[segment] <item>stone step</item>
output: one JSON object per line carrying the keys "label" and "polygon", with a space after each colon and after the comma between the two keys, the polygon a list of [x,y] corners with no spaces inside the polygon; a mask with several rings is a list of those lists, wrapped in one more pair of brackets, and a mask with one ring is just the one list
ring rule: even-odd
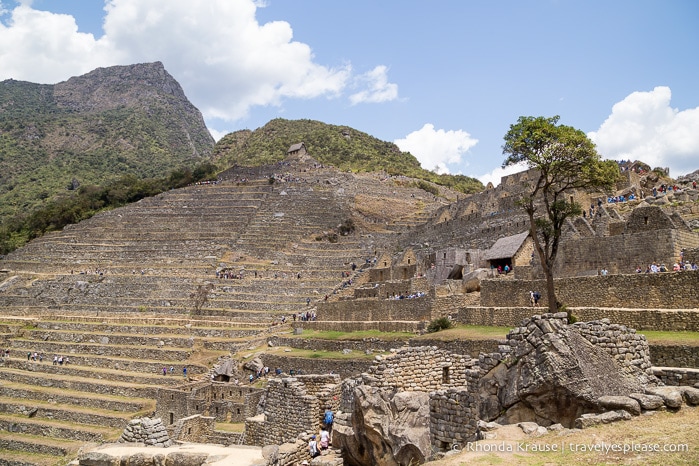
{"label": "stone step", "polygon": [[[161,375],[163,367],[175,366],[180,371],[186,364],[190,376],[196,376],[208,372],[208,367],[200,364],[190,364],[185,360],[162,360],[127,358],[117,357],[110,355],[100,355],[72,353],[67,346],[67,352],[57,354],[69,357],[69,363],[59,367],[71,367],[76,366],[93,370],[98,369],[112,369],[118,371],[128,371],[136,373]],[[44,362],[40,363],[26,360],[26,353],[30,351],[22,348],[11,353],[10,361],[6,362],[8,367],[12,366],[16,363],[28,365],[37,370],[44,366],[53,366],[52,361],[54,353],[46,354]],[[21,358],[15,357],[21,354]]]}
{"label": "stone step", "polygon": [[3,379],[0,389],[0,397],[18,400],[24,400],[28,403],[44,402],[49,404],[72,405],[101,410],[110,410],[125,413],[135,413],[152,410],[155,406],[155,402],[149,399],[132,397],[127,398],[102,394],[77,392],[60,388],[40,387],[33,384],[24,384]]}
{"label": "stone step", "polygon": [[47,342],[76,343],[94,343],[104,345],[157,346],[161,344],[166,347],[191,348],[194,343],[194,338],[189,336],[174,335],[163,333],[154,335],[134,333],[98,332],[94,331],[88,332],[43,329],[37,330],[23,331],[23,338],[30,340],[39,340]]}
{"label": "stone step", "polygon": [[24,451],[10,450],[0,450],[0,463],[4,466],[55,466],[69,460],[68,459],[62,460],[64,459],[54,456],[45,454],[33,453],[28,453]]}
{"label": "stone step", "polygon": [[152,325],[130,325],[126,323],[103,323],[52,321],[42,321],[35,324],[38,330],[33,330],[31,334],[48,330],[55,332],[83,332],[94,335],[129,334],[157,336],[162,339],[162,335],[170,336],[175,335],[185,335],[189,337],[206,338],[210,337],[219,338],[235,338],[258,335],[265,327],[230,328],[195,326],[188,324],[176,327],[165,325],[160,326]]}
{"label": "stone step", "polygon": [[[0,430],[17,433],[36,435],[87,442],[116,441],[128,423],[129,419],[123,417],[91,416],[86,413],[67,410],[47,409],[33,405],[29,407],[13,405],[0,401],[0,413],[5,413],[0,415]],[[27,410],[32,413],[30,418],[26,417]]]}
{"label": "stone step", "polygon": [[148,347],[139,345],[104,345],[97,343],[73,343],[23,339],[12,339],[9,343],[11,351],[31,352],[36,352],[52,356],[56,354],[71,357],[73,353],[86,355],[107,356],[135,359],[144,359],[162,361],[185,361],[191,356],[192,352],[191,348],[169,348],[152,345]]}
{"label": "stone step", "polygon": [[162,367],[167,367],[169,372],[169,368],[174,366],[165,366],[161,364],[157,366],[157,371],[147,372],[148,373],[104,368],[92,366],[81,366],[76,363],[81,359],[70,356],[70,364],[53,364],[52,357],[45,357],[41,363],[31,361],[11,359],[5,362],[4,367],[20,370],[30,371],[34,373],[43,373],[48,376],[59,375],[68,375],[107,381],[127,382],[148,385],[174,386],[182,384],[182,364],[178,364],[179,373],[166,377],[162,377]]}
{"label": "stone step", "polygon": [[3,368],[0,372],[3,381],[8,380],[24,384],[35,385],[38,387],[44,387],[66,389],[81,392],[120,396],[124,397],[155,398],[159,386],[132,383],[108,381],[100,381],[89,378],[81,377],[75,377],[64,375],[56,375],[47,379],[43,373],[36,373],[12,369]]}
{"label": "stone step", "polygon": [[[28,455],[28,464],[32,464],[31,459],[34,454],[48,455],[59,458],[76,455],[79,449],[86,444],[85,442],[69,440],[70,439],[56,439],[39,435],[15,433],[0,431],[0,453],[5,450],[29,453],[33,455]],[[50,464],[55,465],[57,460]]]}

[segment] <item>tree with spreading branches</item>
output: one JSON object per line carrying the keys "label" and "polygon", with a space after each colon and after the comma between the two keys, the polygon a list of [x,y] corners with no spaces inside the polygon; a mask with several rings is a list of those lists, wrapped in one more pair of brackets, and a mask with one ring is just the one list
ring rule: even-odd
{"label": "tree with spreading branches", "polygon": [[592,141],[581,131],[572,127],[558,124],[560,117],[521,117],[510,128],[504,138],[503,154],[507,156],[502,165],[503,168],[517,164],[522,164],[533,170],[535,174],[528,183],[518,203],[529,216],[530,234],[546,280],[546,292],[550,312],[557,312],[559,307],[554,288],[554,265],[559,248],[563,228],[567,219],[582,214],[582,208],[570,195],[577,190],[609,191],[620,176],[618,166],[615,161],[602,161]]}

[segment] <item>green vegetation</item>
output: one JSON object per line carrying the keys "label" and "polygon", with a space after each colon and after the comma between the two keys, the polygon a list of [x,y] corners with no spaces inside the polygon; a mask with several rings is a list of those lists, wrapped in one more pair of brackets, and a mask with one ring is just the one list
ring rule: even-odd
{"label": "green vegetation", "polygon": [[368,338],[380,338],[383,340],[391,340],[406,339],[416,336],[412,333],[408,332],[382,332],[378,330],[369,330],[349,332],[333,331],[316,331],[304,329],[302,334],[298,335],[290,336],[290,338],[334,340],[360,340]]}
{"label": "green vegetation", "polygon": [[126,175],[104,186],[84,186],[74,191],[54,198],[35,210],[15,214],[0,225],[0,254],[5,254],[23,245],[28,241],[51,231],[59,230],[67,225],[84,220],[103,210],[119,207],[168,190],[185,186],[191,183],[212,178],[217,169],[213,164],[206,162],[192,170],[185,168],[177,169],[164,178],[154,179],[139,179],[132,175]]}
{"label": "green vegetation", "polygon": [[503,153],[507,156],[501,167],[523,164],[528,168],[536,170],[537,176],[526,184],[522,197],[518,202],[529,218],[531,236],[547,283],[546,289],[550,312],[555,313],[558,309],[554,285],[553,267],[556,259],[564,225],[569,218],[580,215],[582,210],[580,205],[567,196],[575,189],[609,190],[620,177],[618,164],[612,160],[602,161],[592,142],[582,130],[558,124],[560,117],[522,117],[512,126],[504,137]]}
{"label": "green vegetation", "polygon": [[367,354],[362,351],[354,351],[344,354],[340,351],[311,350],[291,348],[281,347],[277,347],[265,351],[268,353],[282,355],[286,357],[292,357],[314,359],[371,359],[382,352],[376,352],[369,354]]}
{"label": "green vegetation", "polygon": [[[198,111],[184,98],[162,91],[162,76],[154,66],[143,65],[132,71],[140,77],[132,82],[107,68],[57,85],[44,85],[12,80],[0,81],[0,226],[2,238],[2,253],[22,245],[26,240],[66,224],[82,220],[104,206],[118,206],[181,184],[176,179],[177,175],[187,176],[187,170],[196,179],[195,167],[203,162],[209,162],[214,143]],[[169,173],[172,178],[167,187],[161,182]],[[100,92],[91,91],[98,81]],[[103,199],[120,197],[124,199]]]}
{"label": "green vegetation", "polygon": [[416,340],[423,339],[438,339],[446,341],[453,340],[473,340],[500,339],[504,338],[511,328],[509,327],[485,326],[461,325],[456,325],[449,329],[442,330],[437,333],[428,333],[424,335],[415,337]]}
{"label": "green vegetation", "polygon": [[662,331],[642,330],[638,330],[637,333],[645,335],[650,344],[667,345],[676,345],[699,346],[699,332],[685,331]]}
{"label": "green vegetation", "polygon": [[[311,120],[295,120],[275,119],[255,131],[245,130],[227,134],[214,147],[214,158],[220,166],[255,166],[275,163],[284,159],[290,146],[303,141],[311,157],[322,163],[332,165],[341,170],[357,172],[384,171],[391,175],[402,175],[434,183],[465,193],[481,192],[484,188],[479,180],[461,175],[440,175],[422,168],[416,158],[409,153],[403,152],[393,143],[382,141],[364,133],[345,126],[337,126]],[[420,187],[433,194],[438,195],[438,188],[427,183]]]}
{"label": "green vegetation", "polygon": [[427,328],[427,333],[432,333],[452,328],[454,323],[446,317],[441,317],[431,321]]}

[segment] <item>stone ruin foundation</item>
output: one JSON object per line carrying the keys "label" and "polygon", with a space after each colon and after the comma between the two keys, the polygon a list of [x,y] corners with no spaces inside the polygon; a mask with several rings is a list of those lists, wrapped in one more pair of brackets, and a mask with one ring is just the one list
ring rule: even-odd
{"label": "stone ruin foundation", "polygon": [[173,443],[169,437],[168,433],[160,418],[153,419],[145,417],[131,420],[123,432],[118,442],[121,443],[142,443],[148,446],[163,447],[170,447]]}

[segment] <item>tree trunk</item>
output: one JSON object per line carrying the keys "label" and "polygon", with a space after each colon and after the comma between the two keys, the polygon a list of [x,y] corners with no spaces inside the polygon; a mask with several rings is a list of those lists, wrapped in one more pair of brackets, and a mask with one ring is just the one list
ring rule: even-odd
{"label": "tree trunk", "polygon": [[548,304],[549,312],[554,313],[558,312],[558,305],[556,296],[555,291],[553,275],[550,270],[546,274],[546,288]]}

